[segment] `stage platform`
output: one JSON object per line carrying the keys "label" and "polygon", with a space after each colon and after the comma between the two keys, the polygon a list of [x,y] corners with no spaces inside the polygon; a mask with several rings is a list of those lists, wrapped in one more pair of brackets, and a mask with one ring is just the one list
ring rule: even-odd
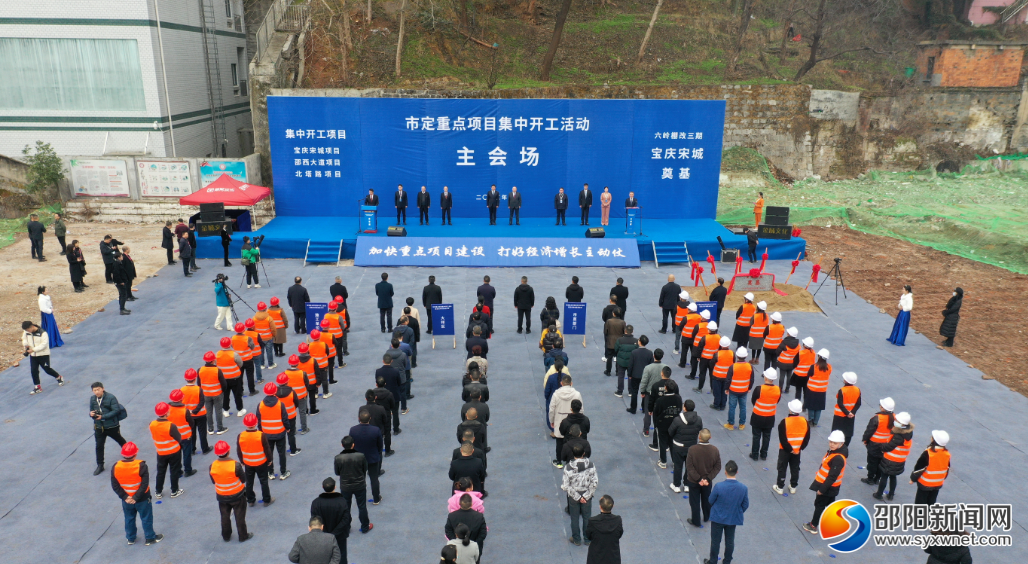
{"label": "stage platform", "polygon": [[[239,259],[243,235],[267,236],[261,248],[263,258],[304,258],[308,241],[326,244],[342,242],[341,259],[354,258],[357,237],[385,237],[388,224],[380,217],[378,234],[357,233],[358,218],[321,216],[295,217],[276,217],[253,233],[235,233],[230,248],[230,260]],[[685,243],[694,259],[704,261],[708,251],[716,257],[720,257],[717,237],[721,236],[727,247],[741,249],[745,257],[746,238],[732,233],[714,220],[683,220],[645,219],[642,224],[643,234],[638,236],[624,235],[624,218],[615,218],[606,230],[606,238],[635,238],[641,261],[654,261],[653,244]],[[452,227],[439,224],[437,214],[429,226],[417,225],[416,212],[408,217],[406,228],[409,237],[508,237],[531,238],[554,237],[585,238],[586,227],[572,224],[570,218],[567,226],[554,226],[551,218],[521,218],[521,226],[508,226],[501,217],[495,226],[488,225],[488,218],[454,218]],[[758,256],[766,247],[771,260],[792,260],[805,251],[805,239],[795,238],[789,240],[761,239]],[[224,254],[219,237],[198,238],[198,258],[219,258]],[[598,213],[590,227],[599,227]]]}

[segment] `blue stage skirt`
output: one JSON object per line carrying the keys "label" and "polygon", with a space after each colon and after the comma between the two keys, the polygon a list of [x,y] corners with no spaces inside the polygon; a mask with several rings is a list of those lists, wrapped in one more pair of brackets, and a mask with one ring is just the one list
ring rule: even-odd
{"label": "blue stage skirt", "polygon": [[909,327],[910,317],[910,311],[900,311],[895,321],[891,335],[888,339],[889,342],[898,346],[904,346]]}
{"label": "blue stage skirt", "polygon": [[51,313],[45,313],[41,312],[41,328],[48,333],[50,348],[56,348],[61,346],[64,344],[59,331],[54,315]]}

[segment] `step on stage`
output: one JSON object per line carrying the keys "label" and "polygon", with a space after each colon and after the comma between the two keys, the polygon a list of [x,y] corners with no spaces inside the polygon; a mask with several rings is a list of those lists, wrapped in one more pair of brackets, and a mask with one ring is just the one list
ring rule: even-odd
{"label": "step on stage", "polygon": [[[341,260],[354,258],[358,237],[387,238],[386,231],[394,217],[379,215],[378,234],[357,233],[358,217],[277,217],[254,233],[234,233],[229,255],[234,262],[240,255],[243,235],[265,236],[261,249],[263,258],[271,259],[281,258],[304,259],[309,249],[318,251],[315,262],[332,262],[338,253]],[[714,220],[704,219],[673,220],[663,219],[643,219],[641,236],[625,235],[625,218],[611,218],[610,225],[605,228],[607,239],[635,239],[640,261],[654,261],[654,245],[662,262],[685,262],[685,244],[694,260],[704,261],[708,252],[720,258],[719,235],[729,249],[741,249],[741,256],[746,257],[746,237],[732,233]],[[419,226],[415,208],[413,213],[408,213],[407,236],[424,238],[443,237],[467,238],[469,246],[476,238],[554,238],[581,239],[584,244],[587,226],[581,226],[569,219],[567,226],[555,226],[551,218],[521,218],[521,226],[508,226],[506,217],[499,217],[496,225],[488,225],[488,218],[453,218],[453,225],[440,225],[436,209],[430,225]],[[758,258],[766,246],[770,260],[792,260],[805,251],[806,243],[801,237],[788,240],[761,239],[758,249]],[[221,258],[223,254],[220,237],[202,237],[198,240],[198,257],[203,258]],[[599,213],[595,213],[588,227],[599,227]],[[403,238],[389,238],[399,243]]]}

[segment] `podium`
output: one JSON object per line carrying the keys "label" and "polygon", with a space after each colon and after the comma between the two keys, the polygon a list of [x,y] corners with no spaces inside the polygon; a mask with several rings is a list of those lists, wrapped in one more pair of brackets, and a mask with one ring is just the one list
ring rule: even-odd
{"label": "podium", "polygon": [[641,220],[640,207],[628,207],[626,210],[626,228],[625,235],[641,235]]}
{"label": "podium", "polygon": [[373,206],[361,205],[361,233],[377,233],[377,206]]}

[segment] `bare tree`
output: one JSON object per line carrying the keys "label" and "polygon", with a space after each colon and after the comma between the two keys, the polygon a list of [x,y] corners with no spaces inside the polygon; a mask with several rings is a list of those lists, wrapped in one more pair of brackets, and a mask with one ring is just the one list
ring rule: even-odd
{"label": "bare tree", "polygon": [[569,12],[572,0],[562,0],[561,6],[556,18],[554,30],[549,48],[544,58],[540,75],[540,79],[546,81],[550,80],[550,73],[552,66],[553,59],[561,41],[562,32],[567,16]]}
{"label": "bare tree", "polygon": [[732,53],[726,66],[726,75],[730,75],[734,73],[736,69],[737,63],[743,48],[743,43],[748,27],[753,15],[753,10],[758,0],[742,0],[742,6],[740,20],[736,32],[733,45]]}
{"label": "bare tree", "polygon": [[657,2],[647,29],[638,53],[636,64],[640,63],[644,55],[646,47],[651,36],[652,31],[663,3],[663,0],[657,0]]}
{"label": "bare tree", "polygon": [[793,19],[799,10],[795,8],[794,0],[790,0],[782,18],[782,37],[778,57],[779,64],[782,65],[787,57],[787,44],[790,38],[790,30],[792,26]]}
{"label": "bare tree", "polygon": [[367,0],[366,19],[366,23],[370,24],[372,20],[372,0]]}
{"label": "bare tree", "polygon": [[400,18],[395,63],[395,74],[398,79],[401,74],[401,58],[404,34],[405,18],[405,9],[407,4],[407,0],[403,0],[400,9]]}
{"label": "bare tree", "polygon": [[840,26],[840,21],[832,21],[833,19],[841,21],[844,17],[844,7],[834,5],[839,0],[833,0],[833,6],[829,4],[829,0],[819,0],[816,13],[812,15],[803,10],[813,20],[814,26],[813,32],[810,36],[810,50],[808,58],[798,70],[792,81],[797,82],[820,62],[836,58],[847,53],[861,51],[874,51],[871,47],[864,46],[841,50],[831,55],[825,56],[820,56],[823,49],[826,36],[832,25]]}

